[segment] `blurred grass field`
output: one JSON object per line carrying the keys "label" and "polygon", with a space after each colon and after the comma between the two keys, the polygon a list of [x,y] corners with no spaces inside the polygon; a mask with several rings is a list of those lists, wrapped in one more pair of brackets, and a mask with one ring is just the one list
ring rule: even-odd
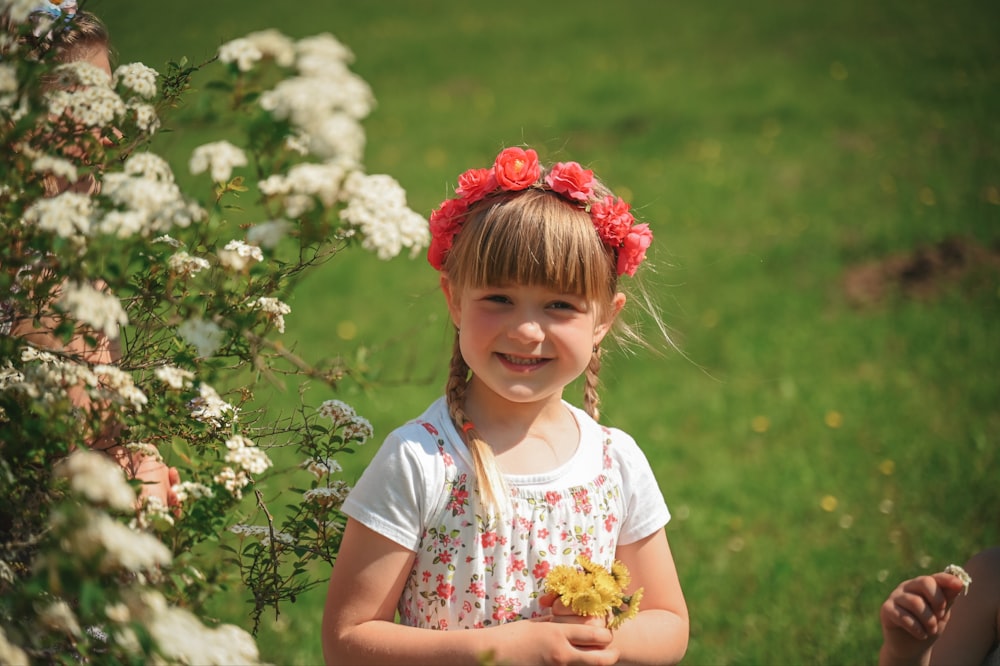
{"label": "blurred grass field", "polygon": [[[255,3],[177,0],[170,7],[94,0],[87,5],[108,21],[121,62],[141,61],[160,70],[168,59],[206,60],[220,43],[269,26],[296,37],[330,31],[357,53],[354,69],[372,85],[380,106],[367,122],[369,171],[390,173],[406,187],[412,208],[427,213],[449,192],[458,172],[487,164],[502,146],[528,143],[547,161],[573,159],[595,169],[655,229],[654,272],[646,280],[680,348],[614,354],[605,367],[604,419],[633,433],[651,460],[674,516],[668,531],[692,616],[689,664],[873,664],[880,641],[877,607],[900,579],[942,568],[1000,540],[1000,377],[1000,42],[996,38],[1000,6],[980,0],[811,3],[782,0],[763,2],[510,2],[482,5],[429,1]],[[345,383],[337,396],[314,387],[312,403],[338,396],[371,420],[379,437],[420,410],[441,392],[451,336],[433,272],[422,259],[385,262],[351,251],[316,271],[295,295],[285,338],[311,361],[342,354],[367,364],[374,384]],[[323,593],[301,598],[259,634],[264,657],[276,663],[317,664]],[[844,283],[858,266],[933,247],[947,239],[966,251],[960,260],[934,264],[938,254],[874,276],[860,305]],[[155,146],[182,174],[195,139],[164,132]],[[247,606],[237,590],[217,604],[220,614],[237,622]],[[257,394],[277,412],[293,403],[289,396],[260,386]],[[374,452],[375,442],[344,464],[355,476]]]}

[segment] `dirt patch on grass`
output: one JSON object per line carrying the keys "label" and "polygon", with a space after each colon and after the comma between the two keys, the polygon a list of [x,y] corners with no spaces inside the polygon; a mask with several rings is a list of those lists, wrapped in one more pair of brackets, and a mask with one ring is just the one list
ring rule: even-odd
{"label": "dirt patch on grass", "polygon": [[1000,245],[986,246],[966,238],[952,237],[933,244],[894,254],[850,267],[845,271],[842,282],[844,292],[850,304],[861,307],[876,305],[893,295],[921,299],[929,299],[939,294],[941,290],[954,285],[965,285],[972,288],[989,283],[995,286],[1000,267]]}

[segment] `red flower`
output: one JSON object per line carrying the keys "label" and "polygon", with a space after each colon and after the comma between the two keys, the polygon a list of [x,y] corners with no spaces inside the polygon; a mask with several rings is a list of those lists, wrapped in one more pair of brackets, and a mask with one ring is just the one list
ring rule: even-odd
{"label": "red flower", "polygon": [[555,192],[578,201],[584,202],[593,196],[593,171],[584,169],[576,162],[554,164],[545,178],[546,184]]}
{"label": "red flower", "polygon": [[439,598],[445,599],[451,601],[455,595],[456,589],[454,585],[442,582],[437,586],[436,591]]}
{"label": "red flower", "polygon": [[497,542],[497,536],[496,532],[491,531],[489,532],[485,532],[481,534],[481,543],[484,548],[491,548],[496,546]]}
{"label": "red flower", "polygon": [[533,574],[536,580],[541,580],[545,578],[549,572],[551,567],[550,563],[546,559],[541,561],[537,562],[533,569]]}
{"label": "red flower", "polygon": [[617,273],[620,275],[627,274],[632,277],[641,263],[645,258],[646,251],[652,241],[652,233],[647,224],[637,224],[630,229],[619,251],[617,266]]}
{"label": "red flower", "polygon": [[591,218],[603,242],[614,249],[621,246],[634,222],[634,217],[629,211],[630,205],[624,201],[609,195],[600,201],[594,203],[591,208]]}
{"label": "red flower", "polygon": [[432,237],[428,253],[428,260],[435,269],[441,270],[448,252],[452,246],[454,237],[460,229],[468,209],[468,202],[463,199],[446,199],[436,210],[432,212],[429,218],[429,229]]}
{"label": "red flower", "polygon": [[497,157],[494,164],[495,177],[498,183],[503,189],[510,191],[524,190],[536,182],[540,174],[540,169],[537,154],[533,149],[526,150],[516,147],[504,149]]}
{"label": "red flower", "polygon": [[497,181],[495,173],[492,169],[471,169],[459,176],[458,182],[458,186],[455,191],[460,196],[467,200],[469,204],[478,201],[497,188]]}

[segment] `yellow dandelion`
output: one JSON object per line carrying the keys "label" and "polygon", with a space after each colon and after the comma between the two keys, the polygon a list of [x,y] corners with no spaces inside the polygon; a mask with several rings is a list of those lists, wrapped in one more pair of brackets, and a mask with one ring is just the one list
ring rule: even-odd
{"label": "yellow dandelion", "polygon": [[827,412],[824,418],[824,421],[827,426],[832,429],[838,429],[843,423],[843,417],[841,413],[832,409],[831,411]]}
{"label": "yellow dandelion", "polygon": [[827,512],[831,512],[835,511],[838,505],[838,501],[837,498],[831,495],[826,495],[820,500],[820,505],[823,510]]}
{"label": "yellow dandelion", "polygon": [[627,620],[633,618],[638,614],[640,604],[643,594],[643,588],[638,588],[630,597],[626,597],[624,601],[626,606],[625,610],[617,609],[613,609],[613,617],[608,624],[608,628],[613,630],[617,629]]}
{"label": "yellow dandelion", "polygon": [[617,628],[624,620],[634,616],[638,611],[638,601],[641,597],[641,588],[630,596],[625,596],[625,591],[630,583],[630,577],[627,567],[619,561],[613,562],[610,570],[581,555],[576,561],[577,566],[559,565],[551,569],[545,580],[544,587],[546,592],[558,595],[561,602],[575,613],[582,616],[605,617],[611,627]]}
{"label": "yellow dandelion", "polygon": [[631,581],[630,573],[627,568],[622,562],[615,560],[612,564],[611,569],[611,573],[621,590],[627,589]]}
{"label": "yellow dandelion", "polygon": [[567,605],[578,615],[599,617],[608,614],[608,607],[606,599],[595,589],[591,587],[578,590],[575,592]]}
{"label": "yellow dandelion", "polygon": [[882,474],[886,476],[890,476],[894,473],[895,469],[895,462],[890,459],[885,459],[879,463],[879,470]]}

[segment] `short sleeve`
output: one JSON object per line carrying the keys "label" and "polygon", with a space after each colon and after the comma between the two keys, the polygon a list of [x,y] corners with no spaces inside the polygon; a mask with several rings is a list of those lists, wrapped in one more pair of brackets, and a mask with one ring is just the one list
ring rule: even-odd
{"label": "short sleeve", "polygon": [[435,499],[444,486],[444,468],[440,461],[436,446],[425,437],[420,437],[421,427],[404,426],[389,435],[359,479],[342,506],[343,513],[383,536],[410,550],[416,551],[422,536],[424,523]]}
{"label": "short sleeve", "polygon": [[619,539],[619,545],[626,545],[640,540],[663,528],[670,521],[671,515],[647,458],[632,437],[619,430],[613,430],[612,456],[617,459],[622,477],[626,508],[626,517],[622,524]]}

